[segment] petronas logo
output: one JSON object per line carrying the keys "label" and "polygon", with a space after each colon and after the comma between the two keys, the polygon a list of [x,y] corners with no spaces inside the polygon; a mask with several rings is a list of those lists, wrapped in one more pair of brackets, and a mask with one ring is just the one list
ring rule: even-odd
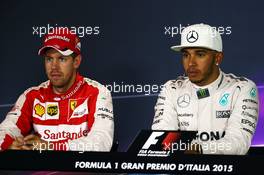
{"label": "petronas logo", "polygon": [[219,101],[220,105],[224,106],[227,105],[228,101],[228,98],[230,94],[229,93],[225,93],[221,98]]}
{"label": "petronas logo", "polygon": [[252,88],[250,92],[250,96],[253,98],[255,98],[257,93],[257,90],[254,88]]}

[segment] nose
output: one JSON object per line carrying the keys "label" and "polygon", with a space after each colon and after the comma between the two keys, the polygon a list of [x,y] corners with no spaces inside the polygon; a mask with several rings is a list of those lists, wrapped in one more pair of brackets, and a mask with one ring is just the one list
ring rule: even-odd
{"label": "nose", "polygon": [[53,59],[52,61],[51,68],[53,69],[57,69],[59,65],[59,63],[58,59]]}
{"label": "nose", "polygon": [[189,64],[187,65],[192,66],[196,65],[196,60],[195,55],[191,54],[190,53],[189,62]]}

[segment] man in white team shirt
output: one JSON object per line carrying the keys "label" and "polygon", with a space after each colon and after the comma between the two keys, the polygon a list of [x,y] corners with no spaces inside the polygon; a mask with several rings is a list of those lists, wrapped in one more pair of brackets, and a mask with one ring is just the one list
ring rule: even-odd
{"label": "man in white team shirt", "polygon": [[181,38],[181,45],[170,47],[175,51],[180,51],[182,54],[182,62],[187,77],[179,77],[175,80],[171,80],[166,83],[158,98],[155,108],[155,115],[152,127],[153,130],[171,130],[198,131],[197,138],[193,143],[189,153],[217,154],[238,154],[242,155],[247,153],[251,144],[251,140],[254,134],[256,128],[258,117],[258,94],[256,85],[250,80],[242,77],[238,77],[232,74],[226,74],[220,70],[219,66],[223,60],[222,40],[220,34],[211,26],[204,24],[196,24],[187,27],[182,31]]}

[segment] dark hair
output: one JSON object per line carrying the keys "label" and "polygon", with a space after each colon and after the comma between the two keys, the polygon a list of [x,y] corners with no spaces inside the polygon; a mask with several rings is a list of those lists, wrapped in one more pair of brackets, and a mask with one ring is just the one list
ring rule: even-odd
{"label": "dark hair", "polygon": [[77,53],[73,52],[70,56],[73,58],[77,57],[79,55]]}

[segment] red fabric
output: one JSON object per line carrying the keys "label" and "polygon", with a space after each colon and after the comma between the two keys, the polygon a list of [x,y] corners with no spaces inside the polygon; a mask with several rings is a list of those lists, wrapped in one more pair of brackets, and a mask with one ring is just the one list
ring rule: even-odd
{"label": "red fabric", "polygon": [[[21,108],[21,112],[16,124],[22,135],[25,136],[29,134],[33,130],[39,134],[43,140],[58,144],[60,143],[67,144],[68,139],[76,139],[87,135],[94,123],[94,116],[96,109],[96,104],[99,91],[98,88],[91,85],[86,82],[83,77],[77,74],[75,83],[72,86],[66,93],[58,95],[53,93],[51,85],[47,81],[46,84],[42,84],[38,87],[30,89],[25,95],[26,99]],[[7,149],[12,143],[13,139],[8,135],[6,135],[4,141],[1,145],[2,149]],[[56,150],[66,150],[57,147]],[[77,109],[80,105],[83,108]],[[87,105],[85,102],[87,99]],[[50,117],[45,119],[44,117]],[[47,111],[50,110],[50,113]]]}
{"label": "red fabric", "polygon": [[45,35],[43,45],[41,49],[39,51],[39,55],[43,55],[46,47],[53,47],[59,50],[64,51],[68,49],[69,49],[77,54],[80,54],[80,40],[76,34],[71,32],[68,28],[57,27],[52,30],[50,30],[48,34]]}
{"label": "red fabric", "polygon": [[4,141],[2,145],[1,144],[1,149],[4,150],[8,149],[11,144],[13,143],[14,139],[8,135],[6,135],[4,139]]}

